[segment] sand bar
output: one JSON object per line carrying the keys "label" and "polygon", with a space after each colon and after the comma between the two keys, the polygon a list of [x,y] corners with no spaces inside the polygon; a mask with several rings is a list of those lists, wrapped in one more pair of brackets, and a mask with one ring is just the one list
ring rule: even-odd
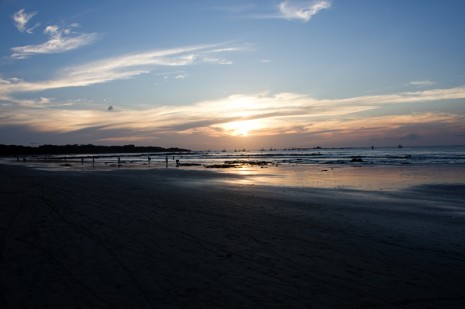
{"label": "sand bar", "polygon": [[256,185],[241,181],[242,175],[198,170],[179,170],[171,169],[51,172],[16,166],[0,165],[1,180],[0,221],[0,308],[101,308],[219,307],[238,308],[251,307],[374,308],[464,308],[465,301],[465,184],[422,185],[395,191],[367,191],[344,189]]}

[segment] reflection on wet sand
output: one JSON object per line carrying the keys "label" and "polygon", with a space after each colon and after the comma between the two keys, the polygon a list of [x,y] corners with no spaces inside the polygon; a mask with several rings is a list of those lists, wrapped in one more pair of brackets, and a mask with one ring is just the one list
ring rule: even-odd
{"label": "reflection on wet sand", "polygon": [[213,165],[187,164],[176,164],[170,161],[165,166],[165,162],[152,160],[151,164],[128,161],[120,162],[120,164],[103,164],[99,163],[91,164],[63,164],[52,161],[28,161],[26,164],[22,162],[18,163],[4,159],[0,162],[16,165],[26,165],[37,169],[55,171],[77,171],[84,172],[107,171],[118,169],[143,170],[156,170],[167,167],[171,169],[201,171],[210,172],[225,175],[231,175],[236,177],[214,177],[209,181],[245,185],[254,185],[296,187],[324,188],[392,191],[427,184],[465,184],[465,165],[460,164],[422,165],[339,165],[317,164],[273,164],[269,162],[261,161],[248,162],[244,161],[227,161],[234,166],[226,168],[225,164]]}
{"label": "reflection on wet sand", "polygon": [[381,190],[390,191],[403,189],[408,187],[429,184],[433,184],[464,183],[465,167],[457,166],[374,166],[355,167],[351,166],[337,167],[330,167],[318,165],[314,166],[305,165],[297,166],[288,166],[282,165],[264,168],[256,167],[247,167],[224,170],[219,170],[220,173],[230,173],[242,176],[238,178],[224,178],[218,179],[218,181],[245,185],[259,185],[301,187],[329,188],[346,189],[371,190]]}
{"label": "reflection on wet sand", "polygon": [[[243,167],[213,172],[209,169],[159,168],[53,172],[0,164],[0,173],[8,176],[0,188],[0,226],[5,232],[3,260],[0,264],[1,308],[90,308],[227,307],[250,308],[260,307],[321,308],[465,308],[465,263],[465,248],[463,240],[464,204],[464,180],[455,185],[445,184],[464,171],[457,168],[442,169],[375,167],[322,169],[317,166]],[[378,191],[434,181],[445,185],[419,185],[394,192]],[[357,188],[373,189],[368,191],[344,189]]]}

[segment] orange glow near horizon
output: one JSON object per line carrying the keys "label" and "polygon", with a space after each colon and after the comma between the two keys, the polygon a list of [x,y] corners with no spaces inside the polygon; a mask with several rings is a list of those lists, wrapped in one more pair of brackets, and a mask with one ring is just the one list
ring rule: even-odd
{"label": "orange glow near horizon", "polygon": [[227,135],[234,136],[239,136],[246,137],[253,134],[251,132],[258,130],[262,127],[258,122],[257,120],[249,120],[245,121],[241,121],[225,123],[217,126],[221,128],[226,132]]}
{"label": "orange glow near horizon", "polygon": [[[26,126],[37,132],[67,133],[67,135],[92,130],[94,138],[91,142],[153,144],[166,144],[195,149],[200,148],[224,148],[229,138],[233,138],[232,149],[241,144],[238,148],[285,147],[318,143],[323,146],[373,143],[373,140],[393,144],[386,137],[397,138],[399,144],[409,133],[420,138],[416,143],[422,143],[426,140],[448,137],[448,144],[455,143],[462,135],[455,133],[464,131],[464,116],[456,113],[436,112],[429,111],[397,115],[372,115],[361,112],[368,108],[363,103],[363,97],[359,97],[362,110],[357,106],[344,106],[340,100],[331,102],[286,93],[274,95],[231,96],[226,98],[180,106],[169,106],[135,109],[116,108],[111,110],[99,109],[38,108],[23,106],[20,113],[11,108],[2,120],[2,125],[19,125]],[[461,93],[465,98],[465,87]],[[436,131],[440,125],[441,133]]]}

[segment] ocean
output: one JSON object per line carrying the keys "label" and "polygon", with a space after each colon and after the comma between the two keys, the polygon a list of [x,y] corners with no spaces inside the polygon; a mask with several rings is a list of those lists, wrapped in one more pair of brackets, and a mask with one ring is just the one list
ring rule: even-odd
{"label": "ocean", "polygon": [[[78,163],[111,166],[115,165],[136,167],[140,166],[164,164],[167,157],[171,166],[177,159],[181,166],[224,167],[251,165],[315,165],[338,166],[342,165],[367,166],[433,165],[465,165],[465,145],[453,146],[383,147],[372,148],[368,147],[330,148],[295,148],[283,149],[239,150],[195,151],[184,153],[163,152],[155,153],[130,153],[108,154],[95,154],[32,156],[24,158],[28,163],[60,163],[64,166]],[[17,160],[11,157],[9,161]],[[22,157],[18,159],[23,161]]]}
{"label": "ocean", "polygon": [[39,169],[59,171],[92,171],[122,169],[141,169],[145,170],[166,168],[180,170],[214,171],[223,175],[217,181],[246,185],[263,185],[303,187],[342,188],[368,190],[398,190],[423,185],[437,184],[444,185],[456,184],[465,185],[465,145],[457,146],[404,147],[385,147],[321,148],[265,149],[250,151],[237,150],[197,151],[186,153],[135,153],[44,156],[26,157],[24,163],[23,158],[2,158],[2,163],[26,165]]}
{"label": "ocean", "polygon": [[236,161],[249,162],[265,161],[271,164],[287,164],[312,165],[316,164],[335,165],[406,165],[404,164],[423,165],[456,165],[465,165],[465,145],[459,146],[400,147],[360,148],[362,147],[350,148],[342,148],[272,149],[253,151],[220,151],[198,152],[181,156],[184,161],[195,163],[210,164],[221,162],[232,162]]}

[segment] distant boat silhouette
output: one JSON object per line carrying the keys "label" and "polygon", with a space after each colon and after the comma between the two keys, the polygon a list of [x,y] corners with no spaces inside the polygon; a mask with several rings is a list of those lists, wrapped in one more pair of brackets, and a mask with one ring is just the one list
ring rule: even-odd
{"label": "distant boat silhouette", "polygon": [[400,144],[399,143],[398,148],[402,148],[404,147]]}

